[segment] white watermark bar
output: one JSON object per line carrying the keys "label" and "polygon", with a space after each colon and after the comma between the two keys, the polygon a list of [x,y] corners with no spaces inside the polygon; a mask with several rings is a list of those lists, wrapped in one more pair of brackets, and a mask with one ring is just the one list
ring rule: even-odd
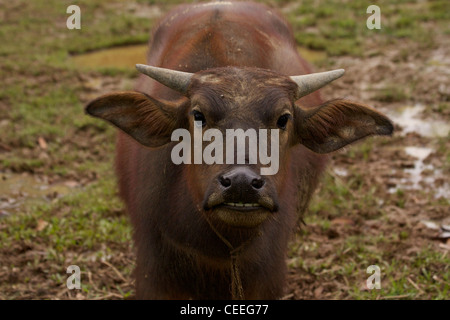
{"label": "white watermark bar", "polygon": [[[174,130],[171,137],[171,141],[179,141],[172,150],[171,154],[171,158],[174,164],[191,164],[193,154],[193,163],[196,164],[259,164],[265,166],[260,168],[260,175],[275,175],[279,169],[279,129],[259,129],[258,131],[252,128],[246,130],[240,129],[226,129],[225,138],[223,132],[217,129],[208,129],[203,132],[201,121],[195,121],[193,142],[190,133],[187,129],[182,128]],[[203,150],[203,142],[209,142],[209,143]],[[270,144],[268,137],[270,132]],[[268,151],[270,147],[270,154]],[[248,163],[246,160],[248,156]]]}

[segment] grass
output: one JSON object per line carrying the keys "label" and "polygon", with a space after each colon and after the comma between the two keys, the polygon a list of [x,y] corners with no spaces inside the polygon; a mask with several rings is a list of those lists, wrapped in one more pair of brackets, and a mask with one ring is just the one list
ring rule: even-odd
{"label": "grass", "polygon": [[[130,246],[131,230],[118,197],[112,167],[114,144],[114,129],[104,123],[85,116],[82,108],[90,98],[83,84],[83,77],[115,80],[135,78],[135,71],[110,68],[95,70],[78,70],[71,62],[70,55],[109,47],[147,42],[153,20],[137,16],[120,1],[85,1],[77,1],[82,11],[82,30],[65,29],[65,10],[71,1],[16,1],[8,5],[0,30],[0,68],[2,75],[0,90],[0,144],[11,146],[11,152],[0,152],[0,171],[29,172],[57,179],[76,179],[93,182],[44,204],[24,204],[18,212],[0,220],[0,249],[9,260],[0,260],[0,267],[14,275],[16,268],[30,270],[13,295],[9,281],[0,282],[0,291],[9,292],[0,298],[21,298],[25,291],[31,297],[40,297],[26,286],[46,291],[49,287],[62,287],[67,277],[64,267],[74,263],[85,267],[82,271],[85,278],[98,269],[94,262],[102,260],[108,261],[119,252],[132,252]],[[390,256],[389,245],[411,240],[411,233],[401,231],[393,234],[349,236],[331,257],[324,259],[309,259],[322,244],[307,238],[293,243],[291,267],[303,269],[325,279],[338,279],[348,290],[336,292],[336,297],[363,299],[394,296],[405,296],[410,299],[421,298],[449,299],[449,270],[449,258],[428,247],[410,256],[408,262]],[[370,43],[369,36],[381,46],[398,39],[407,39],[426,48],[435,44],[434,35],[427,29],[431,20],[449,34],[449,2],[381,1],[382,30],[366,29],[366,2],[353,0],[344,7],[340,1],[317,1],[307,0],[286,14],[293,25],[298,45],[325,52],[329,56],[362,56]],[[355,219],[387,219],[385,209],[379,206],[379,188],[368,185],[363,172],[355,169],[345,179],[329,174],[323,180],[321,193],[315,197],[306,220],[307,224],[317,225],[325,238],[336,228],[330,221],[343,215]],[[83,285],[83,296],[90,298],[99,298],[113,291],[120,297],[129,297],[133,290],[126,286],[103,284],[100,273]],[[383,274],[381,291],[361,290],[360,281],[368,277],[364,270],[371,264],[379,264]],[[348,151],[348,157],[368,162],[376,151],[373,140],[369,139]],[[408,97],[401,87],[392,86],[379,92],[375,100],[385,102],[402,101]],[[137,3],[156,5],[164,11],[181,1],[141,1]],[[21,256],[27,248],[44,253],[25,260],[13,260],[14,256]],[[133,265],[119,262],[115,265],[124,277],[130,277]],[[403,208],[407,205],[405,195],[398,194],[391,204]],[[43,275],[47,282],[43,286],[33,282],[33,275]],[[450,164],[446,142],[442,139],[440,148]],[[268,2],[274,6],[292,4],[289,0]],[[38,141],[39,136],[47,142],[47,150],[40,148]],[[443,101],[437,108],[442,112],[449,107]],[[405,60],[409,53],[405,52],[399,60]],[[43,263],[48,270],[39,269]]]}
{"label": "grass", "polygon": [[[91,249],[104,241],[126,242],[130,240],[128,224],[125,217],[119,214],[122,210],[122,204],[115,195],[115,180],[111,174],[105,176],[100,180],[61,198],[56,199],[49,204],[28,207],[26,204],[19,215],[12,215],[7,221],[10,227],[8,232],[0,232],[1,246],[8,247],[18,240],[28,242],[45,240],[49,246],[58,252],[63,252],[71,249],[73,245],[80,246],[84,248]],[[49,225],[42,230],[38,230],[37,225],[40,220],[47,221]]]}
{"label": "grass", "polygon": [[[328,283],[332,279],[340,284],[328,298],[340,299],[344,297],[355,299],[449,299],[450,258],[447,254],[436,250],[435,246],[425,242],[416,249],[411,249],[411,254],[405,253],[406,248],[411,248],[420,241],[416,232],[410,228],[398,228],[390,209],[394,207],[402,210],[411,209],[411,195],[400,189],[390,198],[381,197],[384,186],[375,184],[367,176],[366,168],[357,165],[350,166],[346,176],[338,176],[331,170],[324,177],[320,190],[313,199],[305,219],[306,227],[302,228],[301,236],[291,244],[290,267],[303,270],[313,275],[317,283]],[[370,139],[352,147],[345,157],[362,159],[369,165],[377,151],[374,147],[375,141]],[[370,275],[365,272],[369,265],[378,265],[381,270],[381,289],[366,289],[365,282]],[[376,232],[360,233],[359,225],[371,220],[377,225]],[[430,208],[448,207],[448,200],[442,199],[437,200],[429,198]],[[333,246],[333,251],[324,256],[327,246]]]}
{"label": "grass", "polygon": [[408,39],[420,43],[422,47],[429,47],[434,45],[435,39],[429,29],[428,22],[432,21],[448,30],[448,24],[444,23],[449,16],[449,5],[447,1],[418,2],[413,0],[407,1],[378,1],[377,4],[380,8],[381,16],[381,29],[369,30],[366,26],[366,21],[370,15],[366,13],[368,4],[363,1],[352,1],[344,5],[338,1],[317,1],[307,0],[302,2],[288,14],[295,31],[297,42],[301,45],[314,49],[325,50],[330,56],[347,55],[362,56],[367,50],[367,45],[374,45],[364,39],[374,38],[378,41],[380,46],[399,39]]}

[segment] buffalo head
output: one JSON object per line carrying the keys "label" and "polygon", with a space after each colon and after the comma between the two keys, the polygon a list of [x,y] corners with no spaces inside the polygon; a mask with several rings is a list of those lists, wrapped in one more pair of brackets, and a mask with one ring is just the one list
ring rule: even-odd
{"label": "buffalo head", "polygon": [[[109,121],[144,146],[154,148],[171,145],[183,162],[188,164],[186,171],[190,192],[198,209],[211,219],[225,224],[231,227],[246,228],[256,227],[275,215],[283,204],[279,202],[279,195],[282,191],[284,178],[288,173],[288,161],[292,147],[302,145],[314,153],[325,154],[335,151],[355,141],[370,135],[390,135],[394,129],[388,118],[367,106],[346,100],[333,100],[312,108],[305,108],[295,103],[298,99],[318,89],[343,75],[344,71],[340,70],[299,76],[286,76],[266,69],[233,67],[215,68],[195,73],[189,73],[142,65],[136,65],[139,71],[182,94],[179,100],[165,101],[137,92],[123,92],[105,95],[91,102],[86,109],[89,114]],[[264,140],[266,155],[270,160],[279,161],[275,164],[265,163],[254,154],[264,155],[260,150],[251,148],[251,142],[256,143]],[[241,134],[244,144],[228,150],[227,146],[238,138],[236,132]],[[173,141],[180,141],[184,131],[193,139],[183,138],[186,148],[177,147]],[[268,174],[263,174],[268,165],[277,167]],[[173,133],[178,130],[185,130],[174,140]],[[202,159],[205,154],[210,155],[214,161]],[[230,140],[227,133],[236,134]],[[194,138],[200,134],[200,143]]]}

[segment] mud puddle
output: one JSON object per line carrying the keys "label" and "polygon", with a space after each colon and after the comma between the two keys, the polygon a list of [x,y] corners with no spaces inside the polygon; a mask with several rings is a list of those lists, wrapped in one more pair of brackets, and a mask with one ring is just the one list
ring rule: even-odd
{"label": "mud puddle", "polygon": [[327,54],[325,51],[317,50],[312,50],[308,48],[298,46],[297,49],[300,54],[304,59],[313,64],[319,63],[327,59]]}
{"label": "mud puddle", "polygon": [[27,173],[18,174],[14,173],[0,173],[0,218],[17,212],[23,211],[26,207],[48,203],[70,193],[75,188],[80,186],[76,181],[65,181],[50,183],[46,177],[40,178]]}
{"label": "mud puddle", "polygon": [[148,44],[144,44],[140,45],[136,45],[110,48],[91,52],[71,57],[73,63],[78,67],[89,69],[111,68],[130,69],[134,69],[136,64],[146,62],[146,56],[148,48]]}
{"label": "mud puddle", "polygon": [[[406,154],[414,159],[413,164],[402,169],[403,177],[399,179],[394,179],[395,186],[387,190],[393,194],[399,190],[433,190],[435,198],[450,198],[450,185],[446,180],[442,171],[431,164],[426,163],[426,159],[435,151],[430,145],[429,147],[409,145],[402,148]],[[450,123],[437,119],[426,118],[423,114],[425,106],[418,104],[414,106],[407,106],[396,111],[387,113],[392,120],[402,128],[400,135],[404,136],[410,133],[414,133],[426,138],[439,138],[448,137],[450,130]]]}
{"label": "mud puddle", "polygon": [[413,106],[406,106],[396,111],[387,111],[386,113],[394,122],[402,127],[402,135],[414,132],[424,137],[431,138],[446,137],[450,131],[450,123],[438,119],[424,118],[423,113],[426,107],[420,104],[417,104]]}
{"label": "mud puddle", "polygon": [[433,148],[409,146],[404,148],[404,152],[415,159],[412,166],[403,169],[404,174],[402,178],[393,180],[395,187],[388,189],[389,193],[395,193],[399,190],[428,190],[434,192],[434,198],[443,198],[450,199],[450,186],[448,182],[444,180],[444,175],[442,171],[431,164],[424,163],[426,158],[433,152]]}

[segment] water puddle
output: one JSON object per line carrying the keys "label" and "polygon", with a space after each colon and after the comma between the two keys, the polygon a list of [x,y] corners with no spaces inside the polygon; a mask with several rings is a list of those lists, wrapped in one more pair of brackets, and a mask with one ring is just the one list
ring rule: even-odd
{"label": "water puddle", "polygon": [[[403,177],[391,182],[396,186],[389,189],[389,193],[394,193],[398,190],[420,190],[424,189],[431,190],[435,193],[435,198],[450,198],[450,187],[449,183],[443,180],[443,175],[442,171],[431,164],[424,163],[424,161],[434,150],[429,147],[408,146],[404,148],[406,154],[415,159],[412,165],[402,169]],[[387,111],[386,113],[394,123],[398,124],[402,129],[400,135],[404,136],[410,133],[415,133],[423,137],[430,138],[439,138],[448,137],[450,130],[450,123],[437,119],[425,118],[423,114],[426,107],[420,104],[412,106],[407,106],[395,111]]]}
{"label": "water puddle", "polygon": [[402,130],[401,134],[405,135],[409,133],[414,132],[424,137],[432,138],[439,137],[446,137],[450,131],[450,123],[441,120],[431,119],[425,119],[422,115],[425,108],[422,104],[417,104],[414,106],[407,106],[396,111],[387,111],[386,113],[391,119],[395,123],[401,126]]}
{"label": "water puddle", "polygon": [[0,218],[22,210],[27,206],[38,205],[50,202],[67,194],[80,185],[75,181],[67,181],[55,183],[50,183],[30,174],[25,173],[21,174],[9,173],[0,173]]}
{"label": "water puddle", "polygon": [[[395,186],[387,190],[391,193],[395,193],[399,190],[433,190],[435,199],[442,197],[448,199],[450,198],[450,187],[449,183],[445,181],[442,183],[443,174],[441,169],[437,169],[431,164],[424,163],[424,160],[432,153],[433,149],[425,147],[421,147],[409,146],[404,149],[407,154],[415,159],[413,166],[403,169],[406,176],[394,181]],[[441,181],[441,183],[437,182]]]}
{"label": "water puddle", "polygon": [[73,62],[77,67],[91,69],[111,68],[128,69],[134,70],[135,64],[142,63],[146,64],[146,56],[148,48],[148,44],[143,44],[141,45],[135,45],[119,47],[115,47],[91,52],[74,56],[71,58]]}
{"label": "water puddle", "polygon": [[303,58],[309,62],[314,64],[323,61],[327,58],[327,54],[325,51],[317,50],[312,50],[308,48],[298,46],[297,49],[300,54]]}
{"label": "water puddle", "polygon": [[333,170],[334,172],[337,176],[344,177],[348,176],[348,171],[346,169],[339,167],[334,167]]}
{"label": "water puddle", "polygon": [[429,184],[433,183],[434,181],[433,177],[423,177],[424,170],[431,170],[435,168],[430,164],[424,164],[424,160],[431,154],[432,150],[431,148],[419,147],[406,147],[405,152],[416,159],[412,168],[405,168],[404,171],[405,173],[409,174],[408,185],[402,187],[405,188],[413,189],[417,190],[421,188],[420,182],[423,181]]}

